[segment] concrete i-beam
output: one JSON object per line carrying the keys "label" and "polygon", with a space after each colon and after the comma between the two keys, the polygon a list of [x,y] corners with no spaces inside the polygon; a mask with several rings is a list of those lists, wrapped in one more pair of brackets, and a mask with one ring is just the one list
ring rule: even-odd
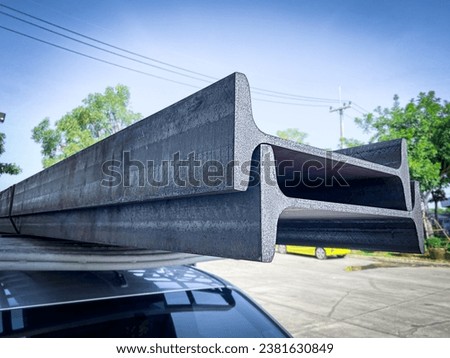
{"label": "concrete i-beam", "polygon": [[212,85],[0,193],[0,232],[133,247],[264,261],[271,261],[275,244],[299,244],[421,252],[424,247],[417,185],[410,185],[405,144],[402,140],[331,152],[281,139],[262,133],[257,127],[252,117],[249,85],[244,75],[236,73]]}

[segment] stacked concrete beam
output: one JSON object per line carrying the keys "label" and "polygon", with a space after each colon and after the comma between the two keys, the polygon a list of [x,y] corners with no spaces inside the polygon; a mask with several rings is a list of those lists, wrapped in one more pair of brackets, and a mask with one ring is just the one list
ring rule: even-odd
{"label": "stacked concrete beam", "polygon": [[422,225],[417,185],[410,183],[405,145],[402,140],[331,152],[266,135],[258,129],[252,117],[249,83],[243,74],[236,73],[208,87],[0,193],[0,232],[148,249],[174,251],[269,262],[273,258],[275,244],[300,244],[415,252],[423,252]]}

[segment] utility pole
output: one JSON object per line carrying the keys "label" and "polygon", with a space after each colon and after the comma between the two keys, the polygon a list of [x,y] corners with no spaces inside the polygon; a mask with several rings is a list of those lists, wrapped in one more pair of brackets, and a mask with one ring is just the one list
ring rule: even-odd
{"label": "utility pole", "polygon": [[338,111],[339,112],[340,122],[340,149],[343,149],[344,145],[344,129],[343,118],[344,110],[350,108],[351,106],[351,101],[348,102],[350,103],[342,103],[341,98],[341,88],[339,85],[339,97],[340,105],[338,108],[334,108],[330,106],[330,113]]}

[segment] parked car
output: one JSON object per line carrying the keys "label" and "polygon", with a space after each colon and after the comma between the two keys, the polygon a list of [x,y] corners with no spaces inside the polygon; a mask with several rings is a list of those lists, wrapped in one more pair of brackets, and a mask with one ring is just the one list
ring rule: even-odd
{"label": "parked car", "polygon": [[175,266],[141,270],[117,271],[0,271],[0,337],[215,337],[290,337],[289,333],[260,307],[237,288],[219,278],[191,266]]}
{"label": "parked car", "polygon": [[299,254],[306,255],[314,256],[322,261],[328,257],[333,256],[340,257],[344,257],[351,252],[351,250],[342,248],[328,248],[316,247],[300,246],[286,245],[286,252],[289,253]]}

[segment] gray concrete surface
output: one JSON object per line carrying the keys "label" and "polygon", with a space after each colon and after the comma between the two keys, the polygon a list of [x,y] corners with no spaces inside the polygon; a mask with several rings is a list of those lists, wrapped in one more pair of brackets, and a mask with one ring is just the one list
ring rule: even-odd
{"label": "gray concrete surface", "polygon": [[231,260],[224,260],[200,263],[199,267],[220,276],[241,288],[261,305],[296,337],[450,337],[450,266],[426,265],[422,263],[407,262],[379,261],[369,258],[353,256],[342,259],[330,259],[322,261],[307,256],[276,254],[274,261],[269,264]]}

